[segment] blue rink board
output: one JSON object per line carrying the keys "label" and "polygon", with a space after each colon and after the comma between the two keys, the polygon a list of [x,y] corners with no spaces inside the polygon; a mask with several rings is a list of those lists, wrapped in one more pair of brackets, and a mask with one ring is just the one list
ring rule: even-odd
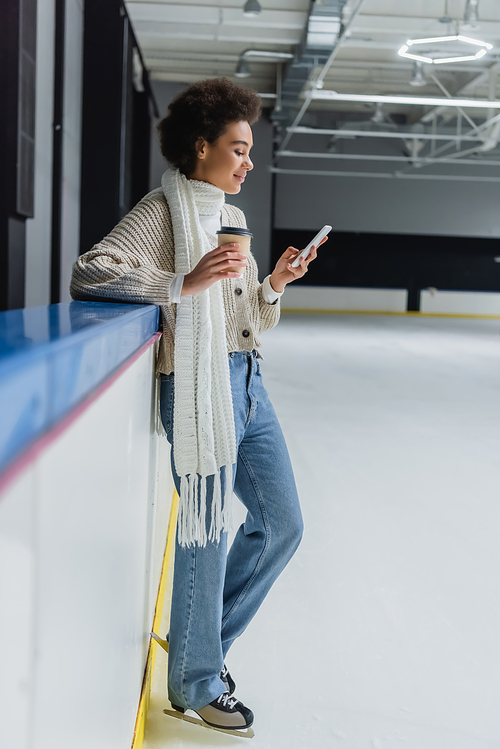
{"label": "blue rink board", "polygon": [[151,305],[121,304],[75,301],[75,302],[0,312],[0,473],[31,443],[59,421],[156,334],[159,324],[159,308]]}

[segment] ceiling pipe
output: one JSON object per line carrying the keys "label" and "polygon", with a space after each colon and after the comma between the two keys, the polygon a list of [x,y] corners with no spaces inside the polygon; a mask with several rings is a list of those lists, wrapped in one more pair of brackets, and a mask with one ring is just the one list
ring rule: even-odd
{"label": "ceiling pipe", "polygon": [[398,139],[413,139],[433,141],[434,140],[458,142],[463,141],[469,141],[476,142],[483,139],[479,136],[474,136],[467,134],[462,135],[438,133],[426,133],[406,131],[383,131],[377,130],[343,129],[314,128],[299,126],[295,128],[294,132],[298,134],[313,135],[329,135],[336,136],[338,139],[345,138],[349,139],[361,137],[367,138]]}
{"label": "ceiling pipe", "polygon": [[240,55],[234,75],[237,77],[244,78],[252,76],[248,61],[250,59],[261,62],[280,60],[289,60],[293,59],[294,55],[290,53],[284,53],[251,49],[247,49]]}
{"label": "ceiling pipe", "polygon": [[284,158],[330,159],[358,161],[404,162],[415,161],[422,165],[437,163],[461,164],[485,166],[500,166],[500,160],[454,159],[450,157],[444,158],[436,158],[423,156],[419,156],[418,153],[422,148],[424,144],[418,142],[412,141],[408,150],[412,151],[411,156],[395,156],[391,155],[336,153],[331,151],[327,153],[322,152],[284,151],[281,152],[281,157]]}
{"label": "ceiling pipe", "polygon": [[272,173],[281,174],[291,174],[305,176],[338,177],[355,178],[390,178],[438,181],[447,181],[458,182],[463,181],[493,183],[500,183],[500,177],[482,176],[467,176],[462,174],[452,175],[426,174],[420,174],[401,172],[366,172],[349,170],[349,171],[312,170],[308,169],[289,169],[271,166],[268,166],[268,171]]}

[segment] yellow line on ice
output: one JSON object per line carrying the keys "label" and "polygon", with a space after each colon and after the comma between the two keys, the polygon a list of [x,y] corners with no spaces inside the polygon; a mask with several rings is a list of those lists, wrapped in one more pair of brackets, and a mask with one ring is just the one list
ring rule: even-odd
{"label": "yellow line on ice", "polygon": [[[153,639],[151,638],[149,644],[145,671],[142,686],[131,749],[141,749],[143,745],[146,719],[149,706],[152,677],[156,661],[157,648],[153,646]],[[152,631],[156,632],[160,624],[165,600],[167,580],[171,553],[176,529],[178,505],[178,492],[174,490],[168,528],[167,537],[155,609],[152,626]]]}
{"label": "yellow line on ice", "polygon": [[338,309],[319,309],[297,308],[282,308],[281,312],[284,314],[340,314],[366,315],[377,315],[410,316],[469,319],[485,319],[500,320],[500,315],[478,314],[439,313],[427,313],[416,311],[385,311]]}

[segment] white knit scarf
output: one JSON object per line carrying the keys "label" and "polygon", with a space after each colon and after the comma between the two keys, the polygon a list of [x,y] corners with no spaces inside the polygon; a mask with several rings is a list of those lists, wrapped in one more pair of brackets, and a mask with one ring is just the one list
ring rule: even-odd
{"label": "white knit scarf", "polygon": [[[236,445],[232,399],[226,339],[225,316],[221,283],[216,282],[206,290],[194,295],[183,296],[177,307],[175,338],[175,387],[173,436],[175,469],[181,480],[181,486],[178,519],[178,541],[183,546],[198,545],[205,546],[208,541],[219,542],[221,532],[228,530],[230,523],[230,499],[232,495],[232,467],[236,460]],[[224,192],[210,183],[188,179],[175,168],[170,168],[163,175],[161,185],[171,213],[175,248],[175,272],[186,274],[192,271],[204,255],[212,249],[207,235],[200,223],[199,215],[212,215],[220,211],[224,203]],[[213,475],[213,492],[208,540],[206,513],[207,479]],[[225,466],[225,498],[222,493],[220,468]]]}

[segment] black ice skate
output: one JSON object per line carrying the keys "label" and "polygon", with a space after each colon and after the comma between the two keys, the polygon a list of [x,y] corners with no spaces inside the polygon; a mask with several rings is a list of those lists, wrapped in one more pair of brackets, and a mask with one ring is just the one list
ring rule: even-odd
{"label": "black ice skate", "polygon": [[252,711],[235,698],[231,697],[230,692],[226,692],[206,706],[193,712],[197,713],[199,718],[188,716],[185,708],[172,704],[173,710],[164,710],[165,714],[199,725],[232,735],[249,738],[253,737],[254,733],[251,728],[254,718]]}

